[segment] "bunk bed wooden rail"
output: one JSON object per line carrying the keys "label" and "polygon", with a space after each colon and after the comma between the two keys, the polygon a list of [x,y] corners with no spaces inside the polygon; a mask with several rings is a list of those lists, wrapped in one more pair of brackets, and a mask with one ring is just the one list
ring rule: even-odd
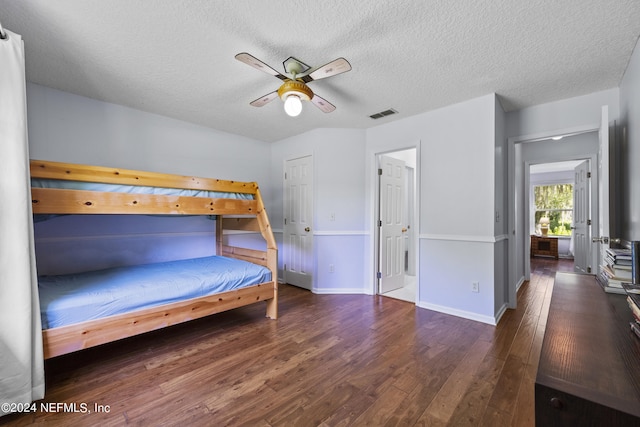
{"label": "bunk bed wooden rail", "polygon": [[32,205],[35,213],[51,213],[66,214],[71,213],[94,214],[173,214],[214,215],[237,214],[258,215],[258,185],[254,182],[241,182],[148,172],[64,163],[40,161],[31,161],[30,168],[32,178],[153,187],[212,191],[255,195],[253,200],[156,195],[152,194],[135,194],[62,189],[32,188]]}
{"label": "bunk bed wooden rail", "polygon": [[30,165],[31,176],[35,178],[67,180],[141,186],[146,186],[228,192],[245,193],[254,194],[258,187],[255,182],[240,182],[198,177],[176,175],[152,172],[67,163],[47,161],[31,160]]}
{"label": "bunk bed wooden rail", "polygon": [[192,299],[184,301],[124,314],[111,316],[107,318],[87,321],[81,323],[50,329],[43,331],[43,340],[44,358],[46,359],[99,345],[207,316],[261,301],[269,301],[273,299],[274,289],[272,283],[267,283],[230,291],[196,299]]}
{"label": "bunk bed wooden rail", "polygon": [[[217,215],[216,228],[216,246],[217,254],[247,261],[267,267],[271,271],[272,281],[262,284],[140,311],[43,331],[45,359],[89,347],[246,305],[258,301],[267,301],[266,316],[277,319],[277,246],[258,186],[255,182],[242,182],[85,165],[35,160],[30,163],[31,178],[153,187],[211,191],[226,193],[240,193],[254,195],[252,200],[218,197],[174,196],[31,187],[33,214],[136,214]],[[260,233],[266,242],[266,251],[230,246],[223,244],[223,234],[228,230]]]}

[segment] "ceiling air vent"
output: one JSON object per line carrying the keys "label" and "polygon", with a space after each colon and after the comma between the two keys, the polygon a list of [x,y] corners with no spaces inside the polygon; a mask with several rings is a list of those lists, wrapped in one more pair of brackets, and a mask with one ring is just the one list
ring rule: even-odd
{"label": "ceiling air vent", "polygon": [[383,117],[399,113],[395,110],[393,109],[389,109],[384,111],[368,116],[373,119],[379,119]]}

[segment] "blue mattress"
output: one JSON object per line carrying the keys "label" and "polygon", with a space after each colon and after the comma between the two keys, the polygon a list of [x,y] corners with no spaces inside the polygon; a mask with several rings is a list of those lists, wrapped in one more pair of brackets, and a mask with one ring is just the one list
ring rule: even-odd
{"label": "blue mattress", "polygon": [[123,313],[197,297],[209,295],[270,281],[271,273],[267,268],[244,261],[220,256],[209,257],[107,269],[76,274],[39,277],[39,287],[42,328],[47,329]]}
{"label": "blue mattress", "polygon": [[105,192],[113,192],[135,194],[177,195],[181,196],[236,199],[253,200],[253,194],[220,192],[203,190],[181,189],[144,186],[137,186],[74,181],[31,178],[31,186],[34,188],[48,188],[78,190]]}

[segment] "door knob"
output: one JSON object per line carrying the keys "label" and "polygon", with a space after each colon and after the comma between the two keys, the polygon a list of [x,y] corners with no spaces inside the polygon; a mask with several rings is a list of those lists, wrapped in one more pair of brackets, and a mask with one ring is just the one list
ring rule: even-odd
{"label": "door knob", "polygon": [[304,231],[305,230],[307,232],[311,231],[310,230],[310,227],[305,227]]}
{"label": "door knob", "polygon": [[408,229],[406,228],[402,228],[401,232],[404,233],[408,231]]}
{"label": "door knob", "polygon": [[593,243],[601,243],[608,244],[609,242],[609,238],[607,237],[593,237],[592,240]]}

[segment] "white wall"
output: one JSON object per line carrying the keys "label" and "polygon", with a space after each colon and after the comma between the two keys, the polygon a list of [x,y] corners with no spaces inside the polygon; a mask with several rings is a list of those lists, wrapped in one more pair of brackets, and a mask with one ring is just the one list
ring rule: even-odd
{"label": "white wall", "polygon": [[264,161],[269,158],[270,148],[267,143],[169,118],[64,92],[34,84],[27,84],[29,146],[31,158],[36,159],[88,164],[244,181],[268,182],[270,177]]}
{"label": "white wall", "polygon": [[610,89],[581,96],[535,106],[507,113],[507,137],[514,137],[526,135],[532,135],[557,130],[564,130],[588,124],[598,124],[600,120],[600,107],[608,104],[610,117],[613,120],[619,117],[618,94],[618,88]]}
{"label": "white wall", "polygon": [[[352,129],[317,129],[312,131],[271,144],[271,158],[270,175],[275,178],[271,181],[271,193],[275,195],[272,201],[273,208],[269,212],[272,225],[277,232],[280,250],[280,269],[284,253],[287,249],[282,243],[283,211],[284,206],[283,193],[283,176],[286,161],[309,155],[313,155],[314,165],[314,223],[313,228],[314,266],[312,290],[317,293],[365,293],[365,285],[363,265],[365,261],[364,243],[367,237],[364,222],[365,215],[364,160],[365,136],[364,131]],[[334,265],[334,271],[329,273],[329,264]]]}
{"label": "white wall", "polygon": [[[464,235],[480,237],[494,236],[493,214],[494,200],[495,147],[494,134],[494,94],[440,109],[367,129],[367,149],[379,152],[395,150],[396,145],[412,146],[417,141],[422,141],[420,164],[421,172],[421,193],[430,197],[421,199],[421,211],[425,220],[421,222],[420,234],[445,235]],[[468,205],[473,206],[478,213],[469,218]],[[460,200],[465,200],[464,208]]]}
{"label": "white wall", "polygon": [[129,216],[117,215],[65,215],[34,224],[38,274],[42,275],[75,273],[125,265],[133,265],[180,259],[203,257],[215,254],[215,222],[203,216],[171,217],[133,215]]}
{"label": "white wall", "polygon": [[620,130],[617,143],[619,146],[617,152],[618,166],[620,175],[617,184],[621,195],[619,199],[620,205],[619,219],[620,219],[619,237],[629,240],[640,240],[640,49],[637,44],[620,86]]}
{"label": "white wall", "polygon": [[[258,181],[269,211],[271,197],[262,184],[270,182],[268,162],[270,148],[267,143],[124,107],[79,96],[34,84],[27,84],[29,148],[31,158],[36,159],[98,165],[244,181]],[[132,264],[208,255],[214,253],[214,222],[201,218],[178,218],[126,217],[116,218],[85,217],[78,221],[61,218],[36,224],[36,245],[39,273],[78,271],[125,263]]]}
{"label": "white wall", "polygon": [[494,232],[496,236],[504,236],[508,237],[508,227],[507,214],[508,210],[507,197],[507,163],[508,159],[507,152],[507,138],[506,134],[507,118],[506,114],[496,98],[495,107],[495,179],[495,211],[496,215],[494,224],[495,230]]}
{"label": "white wall", "polygon": [[[436,110],[367,129],[367,187],[370,194],[367,204],[369,212],[374,210],[375,154],[419,145],[419,167],[420,172],[419,193],[420,202],[419,289],[419,306],[491,323],[495,322],[496,310],[494,298],[494,235],[495,147],[495,95],[492,94]],[[480,282],[480,293],[471,293],[471,284],[475,281]],[[371,217],[367,224],[372,235],[374,222]]]}
{"label": "white wall", "polygon": [[494,116],[495,160],[495,172],[494,183],[495,187],[494,208],[494,233],[496,240],[494,251],[494,305],[496,312],[496,318],[499,319],[510,303],[510,299],[508,283],[508,258],[509,242],[507,192],[508,163],[506,129],[506,115],[497,97],[494,102],[495,112]]}

